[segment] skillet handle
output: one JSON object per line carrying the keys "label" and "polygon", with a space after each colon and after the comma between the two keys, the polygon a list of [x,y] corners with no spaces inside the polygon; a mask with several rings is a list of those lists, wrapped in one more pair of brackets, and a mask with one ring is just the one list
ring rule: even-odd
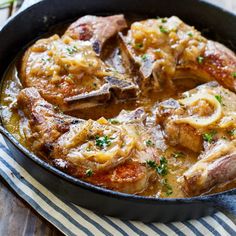
{"label": "skillet handle", "polygon": [[213,202],[213,206],[220,210],[225,210],[235,215],[236,217],[236,195],[235,191],[231,191],[233,192],[218,194],[220,195],[209,197],[209,199],[208,200]]}

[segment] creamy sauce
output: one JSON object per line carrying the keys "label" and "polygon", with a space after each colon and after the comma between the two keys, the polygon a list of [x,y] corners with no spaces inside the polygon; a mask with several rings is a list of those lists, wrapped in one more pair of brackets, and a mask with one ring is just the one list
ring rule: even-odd
{"label": "creamy sauce", "polygon": [[[198,156],[190,151],[179,147],[171,147],[164,143],[167,147],[164,155],[168,162],[168,174],[157,181],[150,185],[148,189],[140,195],[173,198],[178,198],[185,197],[177,181],[177,179],[183,175],[183,173],[197,161]],[[150,116],[148,119],[151,119],[152,115],[151,112],[157,102],[162,101],[168,98],[175,98],[180,93],[189,89],[193,88],[199,84],[193,80],[186,80],[188,79],[176,81],[177,89],[175,90],[169,88],[161,92],[150,92],[148,97],[140,97],[137,101],[122,102],[118,103],[114,102],[109,103],[109,104],[90,109],[85,109],[82,111],[72,112],[68,114],[84,119],[93,119],[95,120],[101,117],[110,118],[117,116],[122,109],[129,110],[133,110],[138,107],[143,107]],[[17,59],[9,68],[5,75],[2,86],[1,100],[3,124],[10,133],[23,145],[30,149],[30,146],[28,146],[22,131],[22,125],[20,121],[20,114],[16,107],[16,98],[19,92],[22,88],[18,75],[17,69]],[[232,183],[225,184],[210,191],[210,193],[223,191],[232,188],[236,187],[236,181],[230,182]],[[176,155],[176,153],[181,153],[180,155]]]}
{"label": "creamy sauce", "polygon": [[[185,196],[177,182],[178,177],[181,177],[184,172],[197,161],[197,155],[185,149],[169,147],[165,152],[165,156],[168,161],[168,175],[150,185],[148,189],[140,195],[173,198]],[[21,130],[20,116],[17,109],[15,108],[16,104],[16,98],[22,87],[17,72],[16,65],[13,63],[5,75],[4,82],[2,86],[1,102],[3,123],[7,130],[23,145],[30,149]],[[117,115],[123,109],[132,110],[140,106],[145,107],[146,110],[150,112],[155,103],[170,97],[176,97],[176,91],[167,91],[153,94],[148,98],[141,98],[137,101],[132,101],[127,103],[113,104],[109,104],[95,108],[86,110],[82,112],[75,112],[71,115],[86,119],[91,118],[96,119],[103,116],[107,118],[111,118]],[[213,192],[217,191],[217,192],[226,190],[236,186],[236,182],[231,182],[233,183],[226,184],[221,187],[216,188]],[[179,88],[178,93],[192,87],[197,85],[192,82],[187,86],[183,86],[184,82],[179,84]],[[163,179],[166,179],[169,185],[171,186],[173,193],[168,195],[167,189],[165,184],[163,184]],[[185,155],[181,155],[178,157],[173,157],[176,152],[181,152]]]}

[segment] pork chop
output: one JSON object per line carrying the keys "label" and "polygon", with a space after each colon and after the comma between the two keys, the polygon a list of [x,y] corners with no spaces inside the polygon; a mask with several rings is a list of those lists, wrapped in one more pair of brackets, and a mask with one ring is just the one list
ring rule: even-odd
{"label": "pork chop", "polygon": [[174,79],[184,78],[197,79],[201,82],[217,81],[225,87],[236,92],[236,80],[235,76],[236,60],[236,55],[230,50],[219,43],[208,40],[201,35],[201,33],[194,28],[186,24],[177,17],[173,16],[169,18],[150,19],[133,23],[127,34],[120,33],[121,47],[124,53],[129,59],[128,67],[135,63],[139,68],[141,77],[140,82],[144,92],[153,89],[162,89],[166,85],[173,86]]}
{"label": "pork chop", "polygon": [[153,145],[146,146],[146,140],[152,139],[151,134],[145,129],[141,119],[138,114],[142,117],[142,112],[134,112],[135,115],[130,115],[130,119],[135,116],[136,122],[128,122],[127,117],[125,122],[116,124],[101,117],[98,121],[88,120],[82,120],[68,116],[58,112],[54,107],[43,99],[35,88],[26,88],[21,91],[18,97],[18,107],[29,122],[28,122],[31,133],[26,135],[26,139],[31,147],[32,151],[44,158],[50,163],[75,177],[80,178],[100,186],[129,193],[136,193],[144,191],[147,188],[149,181],[157,177],[155,170],[149,168],[146,164],[147,160],[159,161],[160,151]]}
{"label": "pork chop", "polygon": [[[104,17],[86,16],[81,18],[69,27],[65,34],[61,37],[54,35],[48,38],[39,40],[26,51],[23,57],[20,72],[21,81],[24,87],[36,87],[44,99],[55,105],[59,106],[62,111],[71,111],[100,105],[109,101],[114,98],[118,101],[122,100],[135,99],[138,94],[138,87],[133,79],[124,73],[119,73],[116,69],[102,61],[94,50],[94,40],[99,41],[99,48],[110,37],[114,35],[118,31],[124,28],[126,24],[122,14],[116,16]],[[87,21],[92,34],[91,38],[85,37],[86,32],[82,32],[81,28],[85,27]]]}
{"label": "pork chop", "polygon": [[195,163],[189,170],[187,170],[179,180],[180,183],[183,187],[184,192],[188,196],[194,196],[204,194],[208,192],[213,188],[221,184],[225,184],[235,179],[236,177],[236,144],[235,140],[231,141],[232,140],[219,140],[204,152],[200,155],[200,160]]}
{"label": "pork chop", "polygon": [[179,100],[171,99],[159,103],[157,107],[157,123],[161,124],[165,131],[167,140],[169,141],[171,145],[180,145],[198,153],[202,151],[204,147],[207,147],[210,142],[216,140],[221,137],[228,136],[228,131],[234,128],[236,105],[236,95],[232,92],[224,88],[214,81],[206,84],[199,86],[192,90],[183,93]]}
{"label": "pork chop", "polygon": [[224,88],[215,82],[211,82],[184,93],[179,100],[172,99],[159,103],[157,113],[157,122],[160,123],[165,131],[166,138],[170,144],[176,146],[180,145],[193,151],[199,154],[198,161],[191,167],[187,170],[179,180],[187,196],[199,195],[205,193],[220,184],[224,184],[236,178],[236,130],[236,95],[232,92]]}
{"label": "pork chop", "polygon": [[101,17],[88,15],[80,18],[69,26],[64,35],[68,35],[75,40],[90,41],[91,41],[92,45],[93,48],[97,55],[100,55],[103,45],[107,40],[121,31],[127,27],[127,24],[124,15],[114,15],[105,17]]}

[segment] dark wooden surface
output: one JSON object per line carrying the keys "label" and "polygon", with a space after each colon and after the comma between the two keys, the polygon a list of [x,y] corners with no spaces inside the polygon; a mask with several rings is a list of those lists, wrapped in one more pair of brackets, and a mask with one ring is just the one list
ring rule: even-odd
{"label": "dark wooden surface", "polygon": [[45,220],[26,203],[16,195],[4,181],[0,177],[0,235],[3,236],[60,236],[62,235],[57,229]]}

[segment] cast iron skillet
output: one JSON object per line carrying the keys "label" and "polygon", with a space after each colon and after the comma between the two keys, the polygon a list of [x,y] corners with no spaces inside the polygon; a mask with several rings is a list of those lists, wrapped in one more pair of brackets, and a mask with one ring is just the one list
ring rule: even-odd
{"label": "cast iron skillet", "polygon": [[[176,15],[188,23],[195,26],[199,29],[207,28],[209,32],[213,32],[217,34],[210,34],[207,36],[221,41],[235,51],[234,45],[230,42],[236,42],[236,16],[219,8],[201,1],[193,0],[183,0],[179,1],[173,0],[98,0],[45,0],[27,9],[8,21],[4,27],[0,30],[0,78],[2,78],[4,72],[9,64],[14,58],[18,52],[30,42],[44,33],[48,32],[53,25],[70,20],[74,19],[87,14],[103,15],[108,14],[123,13],[127,15],[134,14],[146,17],[167,16]],[[164,222],[190,219],[212,214],[218,207],[228,209],[236,214],[236,189],[213,195],[182,199],[159,199],[125,194],[112,191],[95,186],[72,177],[47,164],[17,142],[17,141],[1,124],[0,131],[4,136],[16,159],[38,180],[49,189],[60,196],[68,200],[99,213],[118,217],[124,219],[140,220],[145,222],[156,221]]]}

